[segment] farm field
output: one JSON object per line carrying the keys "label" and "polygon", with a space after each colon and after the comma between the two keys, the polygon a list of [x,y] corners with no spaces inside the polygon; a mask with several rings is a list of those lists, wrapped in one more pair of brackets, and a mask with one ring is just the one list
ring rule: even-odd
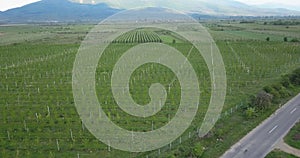
{"label": "farm field", "polygon": [[[163,66],[155,64],[146,64],[135,71],[131,78],[130,91],[133,99],[140,104],[147,104],[150,100],[148,93],[149,86],[154,83],[161,83],[168,91],[168,98],[161,112],[152,117],[142,119],[128,115],[119,108],[113,100],[110,87],[110,80],[113,67],[124,51],[140,43],[153,42],[164,43],[177,49],[189,59],[197,74],[201,90],[200,105],[197,115],[190,128],[177,140],[170,145],[158,150],[145,153],[129,153],[113,149],[97,140],[83,125],[77,113],[74,103],[72,91],[72,71],[75,57],[81,42],[93,25],[76,24],[72,25],[63,24],[57,25],[28,25],[0,26],[0,152],[0,157],[100,157],[150,157],[185,156],[197,157],[192,153],[196,142],[200,142],[205,149],[202,157],[218,157],[240,138],[259,123],[263,117],[253,120],[245,120],[243,114],[239,110],[249,102],[249,97],[260,91],[263,87],[280,81],[282,75],[287,74],[300,67],[300,42],[289,42],[293,38],[300,39],[300,25],[290,26],[291,27],[267,25],[259,22],[248,24],[230,22],[210,22],[204,23],[215,40],[223,57],[227,74],[227,94],[224,108],[221,117],[216,126],[206,138],[199,139],[195,138],[198,129],[205,114],[210,98],[211,83],[208,69],[203,59],[191,44],[173,33],[164,30],[146,29],[136,30],[120,37],[109,45],[100,61],[97,70],[96,93],[108,95],[99,95],[99,100],[108,117],[116,124],[123,128],[134,131],[150,131],[161,127],[174,117],[180,97],[180,85],[173,72]],[[266,118],[275,108],[262,115]],[[288,37],[288,42],[284,42],[284,37]],[[269,37],[270,41],[265,40]]]}

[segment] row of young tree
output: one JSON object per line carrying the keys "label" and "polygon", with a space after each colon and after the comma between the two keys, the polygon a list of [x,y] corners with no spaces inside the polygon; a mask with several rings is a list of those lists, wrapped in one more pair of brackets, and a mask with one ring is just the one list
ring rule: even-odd
{"label": "row of young tree", "polygon": [[[284,37],[283,40],[285,42],[300,42],[297,38],[294,38],[290,40],[289,41],[288,37]],[[266,41],[270,41],[271,39],[272,38],[268,37],[267,36]]]}
{"label": "row of young tree", "polygon": [[162,39],[159,36],[159,35],[152,31],[142,30],[134,30],[129,32],[128,32],[122,35],[112,42],[113,43],[146,43],[151,42],[162,43]]}
{"label": "row of young tree", "polygon": [[286,26],[287,25],[300,25],[300,21],[294,20],[284,20],[278,19],[280,20],[268,22],[264,22],[264,25],[270,24],[273,25],[282,25]]}

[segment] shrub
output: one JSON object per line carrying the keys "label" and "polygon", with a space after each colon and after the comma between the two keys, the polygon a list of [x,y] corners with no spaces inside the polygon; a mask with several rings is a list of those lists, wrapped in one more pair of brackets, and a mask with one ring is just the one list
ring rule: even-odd
{"label": "shrub", "polygon": [[272,86],[276,91],[278,91],[282,89],[282,85],[279,83],[275,84]]}
{"label": "shrub", "polygon": [[171,154],[166,157],[168,158],[175,158],[177,157],[172,154]]}
{"label": "shrub", "polygon": [[249,107],[245,112],[247,118],[249,119],[255,117],[256,113],[255,108],[251,107]]}
{"label": "shrub", "polygon": [[200,142],[196,143],[193,149],[193,155],[197,157],[198,158],[202,156],[204,152],[204,148]]}
{"label": "shrub", "polygon": [[290,41],[292,42],[299,42],[299,40],[295,38]]}
{"label": "shrub", "polygon": [[181,145],[178,150],[179,150],[181,158],[182,157],[190,157],[190,155],[192,148],[190,147],[190,143],[189,145]]}
{"label": "shrub", "polygon": [[276,98],[280,98],[280,95],[278,91],[272,86],[266,86],[264,89],[265,92],[271,94],[276,100]]}
{"label": "shrub", "polygon": [[289,75],[284,75],[286,76],[282,76],[282,79],[281,84],[286,88],[288,88],[292,86],[290,80]]}
{"label": "shrub", "polygon": [[300,85],[300,68],[296,70],[289,76],[289,78],[290,82],[294,85]]}
{"label": "shrub", "polygon": [[280,97],[283,98],[287,97],[291,95],[290,93],[287,89],[283,87],[281,90],[279,90]]}
{"label": "shrub", "polygon": [[253,106],[258,108],[259,109],[263,109],[267,108],[271,105],[273,97],[273,95],[268,93],[264,91],[262,91],[258,93],[254,99],[253,97],[252,104]]}
{"label": "shrub", "polygon": [[273,88],[269,86],[267,86],[263,88],[264,91],[268,93],[271,93],[273,90]]}
{"label": "shrub", "polygon": [[223,139],[223,138],[225,134],[224,135],[224,130],[221,128],[217,128],[219,129],[216,129],[214,133],[216,136],[217,137]]}

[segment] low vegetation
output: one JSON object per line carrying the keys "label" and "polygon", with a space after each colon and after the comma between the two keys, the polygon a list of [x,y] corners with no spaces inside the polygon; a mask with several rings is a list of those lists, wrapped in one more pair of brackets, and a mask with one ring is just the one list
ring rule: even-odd
{"label": "low vegetation", "polygon": [[300,122],[296,124],[291,130],[285,138],[285,142],[291,146],[300,150]]}
{"label": "low vegetation", "polygon": [[274,25],[282,25],[286,26],[293,25],[300,25],[300,21],[296,20],[280,20],[282,19],[274,21],[269,22],[269,24]]}
{"label": "low vegetation", "polygon": [[265,158],[299,158],[295,156],[281,151],[280,150],[276,150],[274,151],[273,151],[266,156]]}
{"label": "low vegetation", "polygon": [[257,112],[259,111],[263,111],[267,109],[270,109],[271,106],[275,106],[281,103],[288,98],[296,94],[297,94],[297,90],[295,93],[295,89],[299,89],[300,85],[300,68],[298,68],[290,74],[282,76],[282,77],[281,81],[272,85],[265,86],[260,92],[255,95],[251,96],[251,100],[248,105],[245,109],[245,114],[247,118],[251,118],[255,116],[257,116]]}

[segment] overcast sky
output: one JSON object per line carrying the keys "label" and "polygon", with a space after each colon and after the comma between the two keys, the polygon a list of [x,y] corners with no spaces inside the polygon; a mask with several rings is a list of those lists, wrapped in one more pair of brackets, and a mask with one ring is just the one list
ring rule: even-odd
{"label": "overcast sky", "polygon": [[300,1],[298,0],[235,0],[238,1],[248,4],[254,5],[258,4],[273,3],[288,5],[296,5],[300,6]]}
{"label": "overcast sky", "polygon": [[[273,3],[281,4],[289,6],[291,6],[291,8],[295,8],[295,6],[300,8],[300,0],[236,0],[242,2],[243,2],[247,4],[254,5],[258,4]],[[1,0],[0,3],[0,11],[4,11],[13,8],[20,7],[29,3],[35,2],[40,0]]]}

